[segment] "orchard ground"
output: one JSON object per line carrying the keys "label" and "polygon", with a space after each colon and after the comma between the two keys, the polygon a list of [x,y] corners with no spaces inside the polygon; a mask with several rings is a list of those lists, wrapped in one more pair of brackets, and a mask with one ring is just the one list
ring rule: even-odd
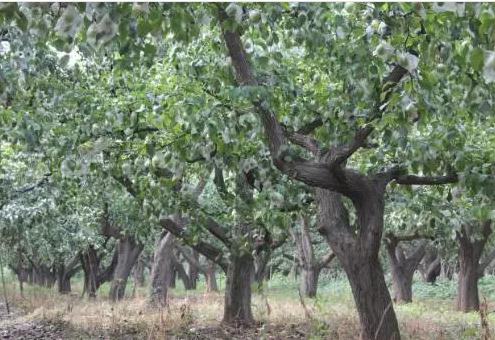
{"label": "orchard ground", "polygon": [[[200,282],[197,290],[184,291],[179,281],[176,289],[171,289],[171,299],[168,307],[163,309],[151,309],[147,304],[147,286],[134,288],[132,283],[128,285],[125,300],[113,304],[106,298],[109,288],[108,284],[102,287],[96,300],[81,298],[81,278],[74,279],[72,294],[60,295],[55,290],[31,286],[25,286],[24,299],[20,296],[17,283],[10,279],[7,288],[14,315],[6,316],[3,300],[0,309],[0,336],[12,339],[229,339],[358,339],[359,326],[353,300],[347,280],[342,277],[332,278],[322,277],[317,298],[300,300],[297,281],[286,277],[274,277],[261,289],[255,288],[253,308],[258,325],[249,329],[234,329],[218,326],[221,320],[223,308],[223,292],[204,294],[204,282]],[[495,333],[495,276],[488,275],[480,280],[480,292],[482,300],[486,299],[481,312],[486,314],[490,329],[481,328],[481,316],[479,312],[463,313],[455,311],[456,281],[441,280],[433,285],[422,283],[417,276],[413,287],[414,303],[395,305],[403,339],[490,339]],[[222,287],[226,282],[222,277],[219,282]]]}

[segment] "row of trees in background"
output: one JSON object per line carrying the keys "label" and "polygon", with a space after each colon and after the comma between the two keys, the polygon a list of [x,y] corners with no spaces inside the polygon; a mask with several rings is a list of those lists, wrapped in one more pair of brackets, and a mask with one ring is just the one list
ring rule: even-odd
{"label": "row of trees in background", "polygon": [[289,259],[300,269],[302,293],[315,297],[319,273],[335,259],[349,279],[360,319],[363,339],[400,339],[399,329],[379,254],[388,257],[395,301],[411,302],[413,273],[419,268],[428,282],[434,282],[440,271],[459,277],[458,309],[467,311],[479,308],[477,282],[495,257],[491,238],[495,188],[493,88],[495,69],[493,46],[494,14],[491,4],[229,4],[10,4],[0,5],[1,111],[1,230],[3,253],[21,280],[51,286],[57,279],[60,292],[70,291],[70,278],[81,269],[86,293],[93,298],[102,284],[111,280],[110,299],[121,300],[133,268],[137,283],[146,264],[150,267],[150,304],[157,306],[166,304],[168,287],[179,277],[187,288],[194,288],[198,273],[205,275],[209,290],[216,290],[215,274],[220,269],[226,276],[224,323],[245,326],[254,323],[251,307],[252,283],[266,281],[269,272],[284,271],[284,259]]}

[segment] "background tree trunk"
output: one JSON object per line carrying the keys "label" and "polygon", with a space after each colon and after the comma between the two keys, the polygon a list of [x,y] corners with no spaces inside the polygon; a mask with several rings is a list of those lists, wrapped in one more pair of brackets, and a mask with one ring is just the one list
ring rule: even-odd
{"label": "background tree trunk", "polygon": [[133,279],[135,286],[143,287],[145,284],[145,277],[144,273],[146,266],[146,259],[141,255],[138,259],[134,267],[133,268]]}
{"label": "background tree trunk", "polygon": [[218,284],[217,286],[215,263],[211,262],[213,261],[208,261],[207,268],[204,274],[205,275],[206,285],[206,291],[209,292],[218,292]]}
{"label": "background tree trunk", "polygon": [[162,307],[166,305],[168,288],[173,274],[173,262],[174,236],[170,233],[166,233],[156,244],[150,279],[151,286],[150,299],[150,304],[153,306],[160,306]]}
{"label": "background tree trunk", "polygon": [[110,300],[115,301],[120,300],[124,298],[125,290],[130,273],[140,254],[143,248],[142,244],[137,243],[133,237],[127,236],[120,239],[118,243],[118,258],[109,294]]}
{"label": "background tree trunk", "polygon": [[407,303],[412,302],[412,285],[413,275],[426,252],[426,242],[421,242],[408,256],[399,244],[400,240],[413,240],[420,237],[417,235],[413,235],[402,237],[398,237],[390,233],[389,233],[385,240],[388,255],[391,267],[394,296],[394,301]]}
{"label": "background tree trunk", "polygon": [[[199,280],[199,272],[197,267],[192,265],[189,262],[188,266],[187,275],[189,277],[191,289],[196,289],[198,278]],[[196,250],[192,250],[192,254],[193,258],[197,261],[199,261],[199,254]]]}
{"label": "background tree trunk", "polygon": [[489,237],[492,233],[491,225],[491,221],[489,220],[482,223],[481,237],[474,237],[471,226],[463,225],[461,229],[457,234],[457,238],[459,242],[459,263],[458,286],[457,308],[461,311],[466,312],[474,310],[479,310],[479,304],[478,281],[484,274],[485,269],[495,258],[495,249],[485,256],[484,260],[480,261],[484,249]]}

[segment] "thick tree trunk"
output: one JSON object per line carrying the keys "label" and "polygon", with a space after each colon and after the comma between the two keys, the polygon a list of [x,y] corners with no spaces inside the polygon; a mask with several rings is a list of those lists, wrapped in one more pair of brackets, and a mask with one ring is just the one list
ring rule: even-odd
{"label": "thick tree trunk", "polygon": [[478,281],[484,274],[484,270],[495,257],[495,250],[485,257],[484,261],[480,262],[481,256],[487,241],[492,232],[491,225],[491,221],[485,221],[482,225],[481,238],[473,237],[471,227],[467,225],[462,226],[461,231],[457,232],[457,238],[459,242],[459,265],[458,286],[457,307],[459,311],[468,312],[474,310],[479,310],[479,304]]}
{"label": "thick tree trunk", "polygon": [[412,302],[412,282],[413,276],[408,273],[404,273],[398,268],[392,268],[392,281],[394,296],[394,301],[397,302],[409,303]]}
{"label": "thick tree trunk", "polygon": [[86,251],[80,255],[83,270],[84,274],[84,285],[83,294],[86,293],[88,294],[89,298],[95,298],[98,285],[98,274],[99,260],[96,251],[94,247],[90,245]]}
{"label": "thick tree trunk", "polygon": [[464,312],[468,312],[474,310],[479,310],[478,281],[480,277],[479,268],[479,262],[483,249],[480,241],[471,242],[469,238],[468,232],[464,231],[458,234],[459,246],[459,267],[458,282],[457,309]]}
{"label": "thick tree trunk", "polygon": [[153,306],[158,306],[162,307],[166,305],[168,288],[170,285],[173,273],[173,258],[174,236],[170,233],[168,233],[158,241],[155,250],[150,279],[151,286],[150,299],[150,304]]}
{"label": "thick tree trunk", "polygon": [[479,277],[476,269],[477,266],[471,263],[464,262],[461,266],[461,271],[459,272],[458,283],[458,288],[457,307],[459,311],[467,312],[475,310],[475,311],[479,310],[478,282]]}
{"label": "thick tree trunk", "polygon": [[389,232],[385,240],[389,259],[391,267],[394,298],[395,302],[409,303],[412,302],[412,282],[414,274],[426,252],[426,243],[422,242],[417,246],[414,249],[410,254],[406,254],[399,244],[400,241],[413,240],[420,237],[416,234],[407,236],[402,236],[398,237]]}
{"label": "thick tree trunk", "polygon": [[251,325],[254,321],[251,309],[251,280],[254,269],[253,257],[249,254],[244,254],[236,255],[232,254],[230,258],[230,262],[228,266],[226,282],[224,313],[222,322],[235,327]]}
{"label": "thick tree trunk", "polygon": [[65,271],[62,271],[57,273],[57,288],[59,293],[62,294],[66,294],[71,292],[71,287],[70,278]]}
{"label": "thick tree trunk", "polygon": [[349,280],[360,319],[361,327],[361,339],[365,340],[384,339],[400,339],[398,324],[393,308],[391,297],[386,284],[381,266],[378,259],[368,258],[357,258],[349,254],[349,261],[343,265]]}
{"label": "thick tree trunk", "polygon": [[115,301],[120,300],[124,298],[125,290],[128,278],[131,272],[132,268],[136,262],[143,248],[142,244],[137,243],[133,237],[128,236],[120,239],[118,243],[118,259],[113,278],[109,294],[110,300]]}
{"label": "thick tree trunk", "polygon": [[383,271],[378,258],[379,249],[383,227],[383,197],[371,191],[368,200],[355,202],[361,234],[355,235],[349,222],[348,212],[343,203],[339,194],[323,189],[316,189],[319,211],[319,231],[326,237],[327,241],[343,267],[350,283],[359,316],[361,328],[360,339],[365,340],[374,340],[378,339],[395,340],[400,340],[400,333],[390,294],[385,282]]}

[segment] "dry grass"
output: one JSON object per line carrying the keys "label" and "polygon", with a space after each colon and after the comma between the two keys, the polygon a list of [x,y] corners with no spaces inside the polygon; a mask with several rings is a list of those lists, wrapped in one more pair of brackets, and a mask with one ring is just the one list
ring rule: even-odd
{"label": "dry grass", "polygon": [[[76,330],[81,334],[81,338],[128,339],[301,339],[357,339],[359,330],[356,312],[349,296],[335,296],[328,292],[318,300],[305,300],[306,313],[298,298],[293,295],[267,292],[267,296],[260,294],[255,294],[253,302],[253,313],[260,324],[252,329],[241,331],[219,327],[223,309],[223,296],[219,294],[204,294],[196,292],[173,291],[169,306],[163,309],[149,309],[145,290],[138,290],[135,298],[113,304],[103,296],[91,301],[76,294],[62,296],[51,290],[37,288],[25,293],[26,298],[22,299],[18,294],[11,291],[14,304],[22,307],[29,313],[24,317],[30,320],[41,320],[63,323]],[[404,339],[479,339],[487,332],[481,328],[479,314],[475,313],[464,314],[453,311],[452,301],[421,301],[410,304],[394,306],[398,316],[402,333]],[[489,304],[485,320],[492,328],[495,322],[494,306]]]}

